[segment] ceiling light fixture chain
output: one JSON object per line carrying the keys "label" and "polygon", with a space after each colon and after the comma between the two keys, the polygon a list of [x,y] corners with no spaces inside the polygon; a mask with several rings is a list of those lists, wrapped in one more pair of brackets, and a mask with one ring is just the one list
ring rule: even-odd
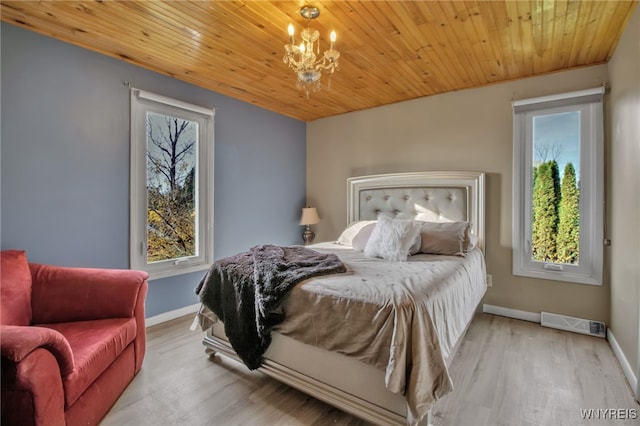
{"label": "ceiling light fixture chain", "polygon": [[310,93],[316,92],[321,89],[321,84],[320,80],[323,70],[327,70],[331,76],[338,67],[338,63],[340,55],[339,51],[334,49],[336,38],[336,34],[333,30],[330,35],[330,48],[320,55],[319,40],[319,32],[309,26],[311,21],[319,16],[320,12],[318,8],[313,6],[303,6],[300,11],[301,16],[307,20],[307,27],[303,29],[300,35],[302,41],[297,45],[294,38],[294,28],[292,24],[288,25],[289,43],[284,46],[285,50],[285,55],[282,61],[295,71],[297,75],[296,87],[304,91],[307,98],[309,98]]}

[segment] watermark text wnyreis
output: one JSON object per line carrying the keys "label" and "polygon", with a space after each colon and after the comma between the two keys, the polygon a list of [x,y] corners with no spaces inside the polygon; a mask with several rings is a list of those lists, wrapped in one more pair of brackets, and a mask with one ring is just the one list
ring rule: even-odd
{"label": "watermark text wnyreis", "polygon": [[638,419],[638,409],[634,408],[591,408],[587,409],[580,409],[580,413],[583,420],[631,420]]}

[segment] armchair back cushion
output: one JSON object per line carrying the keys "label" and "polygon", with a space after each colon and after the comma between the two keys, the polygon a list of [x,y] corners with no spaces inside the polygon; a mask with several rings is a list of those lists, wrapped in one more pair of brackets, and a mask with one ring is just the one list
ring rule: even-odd
{"label": "armchair back cushion", "polygon": [[[148,276],[146,272],[138,271],[89,268],[73,268],[30,263],[33,285],[31,300],[33,311],[33,324],[39,324],[93,320],[115,318],[130,318],[136,315],[135,309],[139,299],[146,295],[139,291]],[[133,279],[140,285],[131,285]]]}
{"label": "armchair back cushion", "polygon": [[27,258],[25,252],[20,250],[7,250],[0,253],[1,260],[0,267],[0,273],[2,277],[2,284],[0,287],[0,324],[5,325],[26,326],[30,325],[32,317],[31,297],[32,293],[32,278]]}

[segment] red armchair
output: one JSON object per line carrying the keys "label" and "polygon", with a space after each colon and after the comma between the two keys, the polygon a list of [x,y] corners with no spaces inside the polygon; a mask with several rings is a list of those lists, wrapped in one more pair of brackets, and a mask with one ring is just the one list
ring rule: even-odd
{"label": "red armchair", "polygon": [[0,314],[1,378],[1,425],[95,425],[102,419],[141,368],[145,352],[145,325],[144,308],[148,274],[140,271],[58,267],[38,264],[29,264],[24,251],[2,251],[1,256]]}

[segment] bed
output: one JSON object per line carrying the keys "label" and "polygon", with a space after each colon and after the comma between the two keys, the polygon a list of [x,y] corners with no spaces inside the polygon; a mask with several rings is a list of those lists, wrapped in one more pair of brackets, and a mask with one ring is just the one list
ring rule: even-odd
{"label": "bed", "polygon": [[[453,389],[447,369],[486,291],[486,275],[484,259],[484,174],[480,172],[431,172],[422,172],[376,175],[348,178],[347,228],[337,241],[315,244],[309,247],[320,252],[335,253],[348,267],[348,273],[312,278],[296,285],[290,292],[283,307],[286,318],[271,334],[272,340],[260,369],[263,373],[374,424],[387,425],[427,424],[430,405]],[[354,241],[349,239],[349,229],[361,228],[384,216],[433,223],[468,223],[475,241],[462,256],[417,253],[405,262],[391,262],[366,256],[354,247]],[[203,342],[210,356],[217,353],[239,360],[228,341],[222,321],[206,324],[207,332]],[[201,310],[200,321],[211,314]],[[423,288],[423,281],[431,283],[431,277],[435,283]]]}

